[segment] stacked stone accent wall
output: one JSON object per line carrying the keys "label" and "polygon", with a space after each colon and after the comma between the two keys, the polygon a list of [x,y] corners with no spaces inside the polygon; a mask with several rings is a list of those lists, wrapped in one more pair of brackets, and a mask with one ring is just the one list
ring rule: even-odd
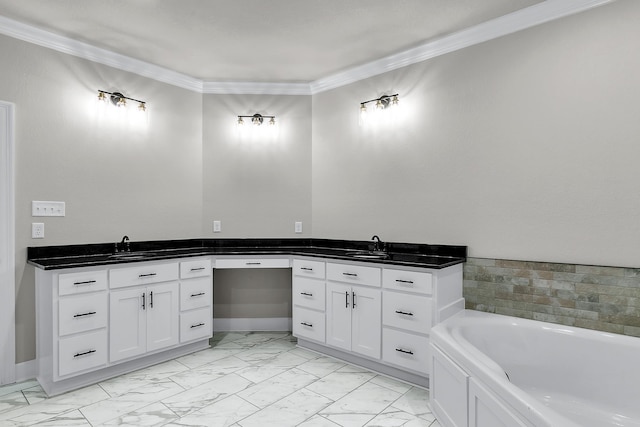
{"label": "stacked stone accent wall", "polygon": [[640,337],[640,268],[609,267],[477,258],[468,258],[464,268],[464,293],[466,308],[542,321]]}

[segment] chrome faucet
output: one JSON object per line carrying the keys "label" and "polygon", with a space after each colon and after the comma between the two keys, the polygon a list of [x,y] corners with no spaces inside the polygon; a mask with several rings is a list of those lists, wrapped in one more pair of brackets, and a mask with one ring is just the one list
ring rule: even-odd
{"label": "chrome faucet", "polygon": [[129,238],[126,234],[122,239],[120,243],[120,251],[123,252],[130,252],[130,247]]}
{"label": "chrome faucet", "polygon": [[373,251],[377,251],[376,252],[385,250],[385,243],[380,240],[379,236],[375,235],[371,238],[374,242]]}

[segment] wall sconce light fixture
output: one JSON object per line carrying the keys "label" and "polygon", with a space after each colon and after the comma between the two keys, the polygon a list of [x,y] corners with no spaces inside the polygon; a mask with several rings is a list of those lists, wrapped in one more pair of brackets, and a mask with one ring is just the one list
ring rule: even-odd
{"label": "wall sconce light fixture", "polygon": [[127,100],[133,101],[138,103],[138,110],[143,112],[146,111],[146,103],[147,102],[124,96],[121,92],[111,92],[100,90],[98,90],[98,100],[105,103],[109,100],[113,105],[117,107],[122,108],[126,107]]}
{"label": "wall sconce light fixture", "polygon": [[253,115],[238,115],[237,125],[244,125],[244,118],[248,118],[251,119],[251,123],[256,126],[262,125],[265,119],[270,119],[268,122],[269,125],[275,125],[275,116],[265,116],[257,113]]}
{"label": "wall sconce light fixture", "polygon": [[397,106],[399,102],[398,94],[391,95],[382,95],[381,97],[362,102],[360,108],[361,114],[367,111],[366,104],[370,103],[375,102],[375,108],[378,110],[383,110],[388,108]]}

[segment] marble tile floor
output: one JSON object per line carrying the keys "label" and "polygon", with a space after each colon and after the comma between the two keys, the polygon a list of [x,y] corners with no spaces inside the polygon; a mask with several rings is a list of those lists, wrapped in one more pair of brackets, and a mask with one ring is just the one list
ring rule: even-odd
{"label": "marble tile floor", "polygon": [[33,426],[186,426],[273,427],[301,426],[305,427],[372,426],[441,427],[431,412],[428,401],[428,391],[313,352],[296,347],[295,338],[285,332],[249,333],[215,333],[211,348],[48,399],[36,380],[0,387],[0,427]]}

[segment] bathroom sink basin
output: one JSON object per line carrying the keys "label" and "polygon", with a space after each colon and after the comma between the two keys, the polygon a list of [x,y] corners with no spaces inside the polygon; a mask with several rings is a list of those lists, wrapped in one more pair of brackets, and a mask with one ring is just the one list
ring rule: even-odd
{"label": "bathroom sink basin", "polygon": [[386,252],[380,251],[356,251],[358,252],[353,252],[346,254],[349,256],[354,258],[365,259],[388,259],[390,255]]}

